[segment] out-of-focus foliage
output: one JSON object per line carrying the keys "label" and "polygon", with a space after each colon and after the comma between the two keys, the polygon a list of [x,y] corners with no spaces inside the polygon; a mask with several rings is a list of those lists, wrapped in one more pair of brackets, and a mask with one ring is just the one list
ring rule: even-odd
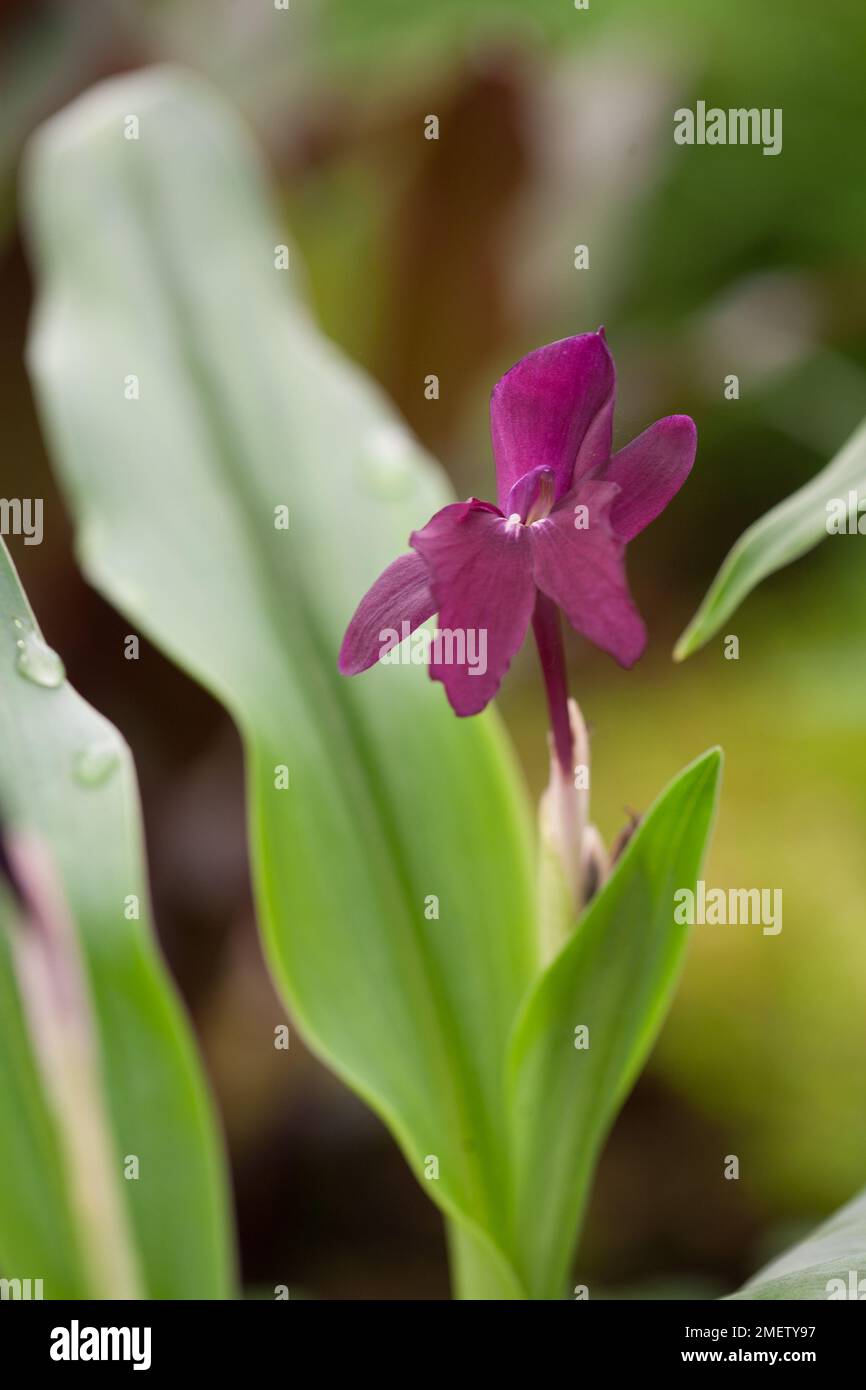
{"label": "out-of-focus foliage", "polygon": [[866,1194],[860,1194],[804,1241],[773,1261],[745,1284],[742,1291],[730,1297],[742,1300],[793,1300],[862,1299],[861,1272],[866,1251]]}
{"label": "out-of-focus foliage", "polygon": [[[681,668],[671,684],[661,652],[636,685],[618,677],[584,706],[594,726],[595,804],[601,827],[610,833],[622,820],[622,787],[635,807],[645,805],[665,764],[687,754],[709,717],[727,755],[718,831],[704,876],[709,885],[773,886],[783,889],[783,929],[774,937],[750,926],[696,926],[686,975],[656,1056],[656,1067],[710,1126],[705,1183],[706,1200],[713,1200],[725,1153],[741,1155],[741,1185],[726,1183],[718,1199],[730,1210],[735,1186],[760,1208],[819,1216],[855,1192],[866,1164],[866,1114],[858,1075],[866,1047],[866,952],[863,933],[866,875],[862,846],[866,813],[866,719],[860,677],[866,631],[856,537],[840,537],[758,592],[737,618],[740,662],[725,662],[721,636]],[[629,718],[634,699],[640,703],[642,721]]]}
{"label": "out-of-focus foliage", "polygon": [[0,541],[0,801],[5,854],[18,891],[0,879],[0,1269],[7,1279],[42,1279],[45,1298],[124,1298],[213,1299],[231,1295],[231,1236],[223,1162],[207,1095],[190,1037],[153,942],[143,871],[136,780],[128,750],[116,730],[82,700],[64,679],[60,658],[45,646],[4,544]]}
{"label": "out-of-focus foliage", "polygon": [[[495,716],[460,722],[418,665],[381,667],[350,683],[337,673],[336,651],[357,598],[400,549],[415,517],[437,510],[449,497],[441,479],[376,391],[320,338],[275,259],[284,236],[271,217],[255,150],[209,88],[182,73],[158,69],[99,87],[39,132],[28,166],[29,208],[40,288],[30,359],[50,437],[79,525],[79,551],[86,573],[183,666],[223,699],[245,736],[249,786],[249,818],[262,931],[276,977],[311,1045],[387,1119],[420,1182],[449,1215],[501,1247],[501,1211],[507,1174],[501,1071],[511,1022],[532,974],[535,948],[528,862],[528,819]],[[127,400],[116,363],[133,364],[142,397]],[[140,119],[140,144],[131,147],[121,132],[129,110]]]}
{"label": "out-of-focus foliage", "polygon": [[800,490],[750,527],[729,552],[699,609],[675,648],[675,658],[683,659],[708,641],[736,610],[753,588],[770,574],[801,557],[828,535],[860,535],[858,499],[866,494],[866,423],[862,424],[829,465]]}

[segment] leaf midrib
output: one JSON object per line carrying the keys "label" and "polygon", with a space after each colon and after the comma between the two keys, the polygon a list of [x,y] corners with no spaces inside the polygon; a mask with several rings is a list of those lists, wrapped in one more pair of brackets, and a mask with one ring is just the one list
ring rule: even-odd
{"label": "leaf midrib", "polygon": [[[479,1207],[468,1213],[491,1229],[496,1230],[495,1193],[485,1179],[485,1172],[498,1172],[503,1142],[491,1120],[492,1105],[473,1073],[462,1066],[459,1039],[453,1013],[440,976],[409,906],[411,895],[411,875],[396,827],[396,819],[374,761],[365,748],[361,720],[347,698],[324,673],[330,651],[302,583],[297,583],[295,608],[298,630],[288,628],[285,611],[276,608],[271,595],[284,587],[269,546],[260,545],[253,529],[253,493],[237,463],[236,433],[230,415],[222,410],[220,394],[213,383],[206,350],[203,354],[183,281],[166,250],[172,240],[160,234],[158,182],[148,161],[139,162],[145,171],[140,180],[131,175],[131,161],[124,161],[124,175],[133,205],[139,210],[143,244],[156,271],[156,284],[164,284],[179,353],[206,404],[199,411],[213,446],[210,452],[241,502],[240,515],[248,542],[246,561],[261,577],[259,585],[270,626],[297,646],[298,634],[312,659],[304,662],[305,676],[313,676],[317,687],[312,698],[303,685],[298,688],[307,707],[314,702],[318,713],[327,706],[331,731],[339,730],[352,755],[340,765],[360,767],[362,775],[347,783],[359,812],[370,811],[362,823],[376,827],[381,863],[391,865],[405,920],[424,968],[440,1029],[439,1043],[447,1060],[440,1073],[459,1121],[460,1132],[453,1136],[455,1153],[461,1161]],[[461,1141],[474,1130],[481,1141],[477,1156]],[[155,185],[155,195],[148,196],[147,183]],[[243,729],[243,711],[234,711]],[[480,1113],[486,1123],[472,1125]]]}

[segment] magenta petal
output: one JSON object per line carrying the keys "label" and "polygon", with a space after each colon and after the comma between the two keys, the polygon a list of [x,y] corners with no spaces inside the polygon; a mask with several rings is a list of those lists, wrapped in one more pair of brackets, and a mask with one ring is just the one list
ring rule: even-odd
{"label": "magenta petal", "polygon": [[542,465],[554,470],[557,499],[570,490],[573,482],[604,465],[610,456],[615,369],[602,332],[578,335],[540,348],[522,359],[495,385],[491,398],[491,433],[496,466],[499,505],[504,511],[510,491],[523,475]]}
{"label": "magenta petal", "polygon": [[[624,543],[612,532],[609,513],[619,494],[608,482],[584,481],[548,517],[528,528],[533,555],[534,576],[538,587],[561,607],[572,626],[590,641],[612,655],[622,666],[632,666],[644,649],[646,638],[645,626],[629,594],[624,565]],[[574,510],[579,507],[587,509],[588,525],[582,530],[575,523],[584,520],[585,513]]]}
{"label": "magenta petal", "polygon": [[601,475],[605,481],[619,484],[621,491],[611,510],[611,523],[616,533],[624,540],[630,540],[654,520],[665,508],[687,478],[694,462],[697,434],[694,422],[686,415],[674,415],[657,421],[614,455],[609,465]]}
{"label": "magenta petal", "polygon": [[[457,503],[445,507],[421,530],[412,534],[410,542],[427,563],[437,607],[440,650],[431,652],[430,677],[442,682],[450,702],[457,715],[472,715],[483,709],[495,694],[514,654],[522,644],[534,608],[535,592],[531,569],[531,557],[526,529],[475,503]],[[475,660],[457,660],[461,652]]]}
{"label": "magenta petal", "polygon": [[340,672],[345,675],[355,675],[367,669],[378,661],[387,647],[383,635],[390,629],[403,635],[403,622],[409,623],[405,635],[416,629],[436,611],[427,566],[415,551],[401,556],[390,564],[362,599],[350,623],[342,643],[338,663]]}
{"label": "magenta petal", "polygon": [[542,465],[523,475],[510,490],[504,512],[506,517],[518,516],[524,522],[537,516],[547,516],[551,510],[555,499],[556,480],[552,470]]}

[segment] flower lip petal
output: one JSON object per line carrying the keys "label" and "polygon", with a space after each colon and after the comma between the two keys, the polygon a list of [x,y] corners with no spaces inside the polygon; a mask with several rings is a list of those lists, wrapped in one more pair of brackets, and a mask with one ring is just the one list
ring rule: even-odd
{"label": "flower lip petal", "polygon": [[606,464],[610,454],[616,371],[602,329],[551,343],[525,356],[495,385],[491,397],[491,434],[496,465],[499,506],[505,511],[508,495],[517,482],[535,467],[548,466],[556,478],[556,497],[562,497],[579,478]]}
{"label": "flower lip petal", "polygon": [[[527,530],[533,556],[533,574],[538,587],[561,607],[571,626],[593,643],[612,655],[622,666],[632,666],[644,650],[646,636],[644,625],[629,593],[624,566],[625,544],[611,528],[610,514],[620,495],[619,487],[606,481],[584,480],[542,523]],[[577,515],[576,507],[586,507],[586,515]]]}
{"label": "flower lip petal", "polygon": [[536,592],[531,570],[531,558],[524,526],[514,526],[496,508],[460,503],[444,507],[419,531],[413,533],[409,540],[426,562],[438,617],[437,632],[449,641],[430,662],[430,678],[443,682],[451,707],[461,716],[479,713],[494,696],[514,655],[522,643],[533,612]]}

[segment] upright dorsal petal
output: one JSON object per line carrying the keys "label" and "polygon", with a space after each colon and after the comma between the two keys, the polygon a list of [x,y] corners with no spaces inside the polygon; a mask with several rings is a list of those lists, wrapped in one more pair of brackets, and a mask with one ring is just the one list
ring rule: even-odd
{"label": "upright dorsal petal", "polygon": [[610,456],[616,372],[602,329],[549,344],[521,359],[494,387],[491,398],[491,435],[496,466],[499,506],[505,509],[510,491],[523,475],[539,467],[551,468],[556,480],[556,498],[564,496],[578,479],[604,467]]}

